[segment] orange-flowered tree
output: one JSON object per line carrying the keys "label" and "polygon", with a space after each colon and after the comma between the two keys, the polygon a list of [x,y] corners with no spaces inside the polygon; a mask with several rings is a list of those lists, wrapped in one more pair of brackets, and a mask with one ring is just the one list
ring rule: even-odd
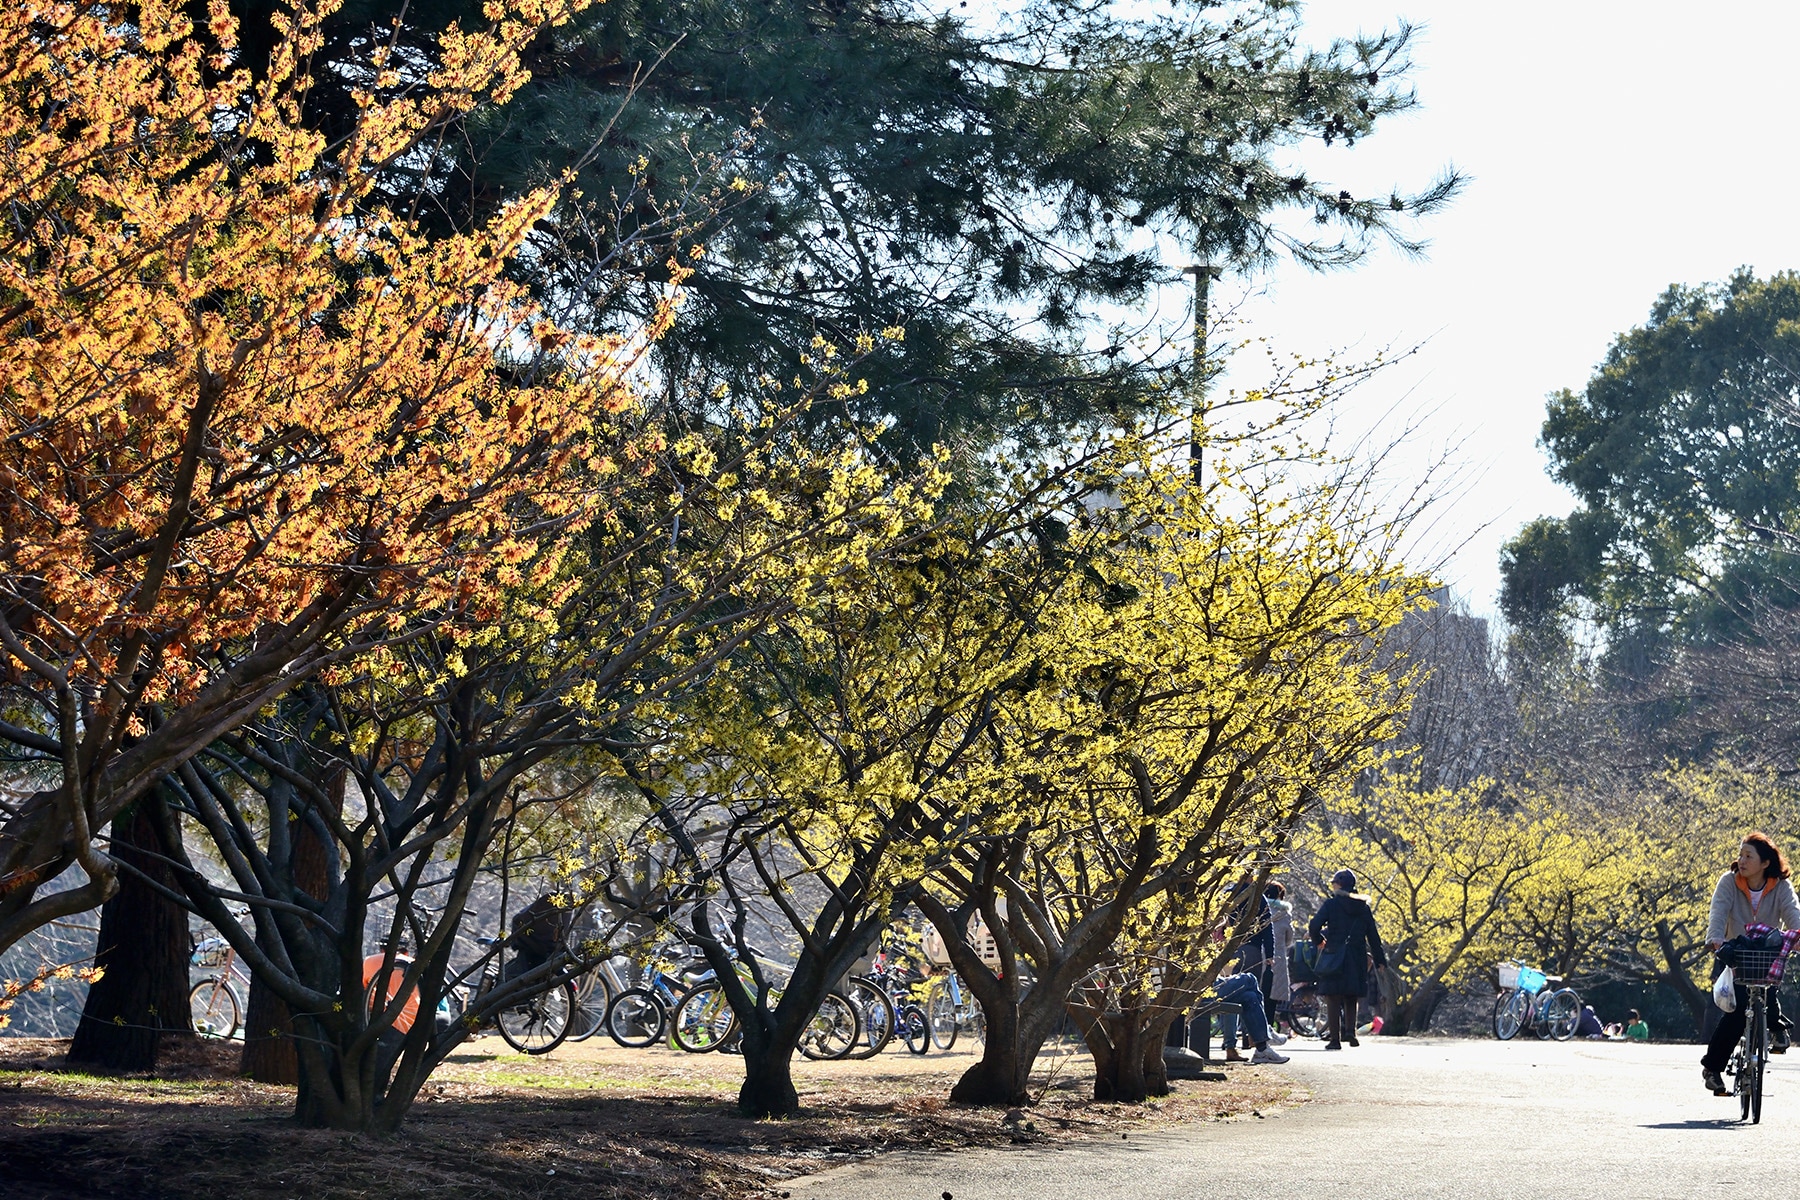
{"label": "orange-flowered tree", "polygon": [[[522,47],[586,0],[494,0],[484,31],[443,33],[430,68],[370,46],[360,122],[342,142],[329,145],[302,123],[308,57],[333,0],[302,0],[274,17],[280,34],[267,64],[235,61],[236,26],[218,0],[203,32],[176,3],[26,0],[0,7],[0,527],[0,739],[40,784],[0,817],[0,949],[48,921],[99,902],[117,884],[93,832],[176,768],[308,677],[382,646],[484,615],[497,590],[554,576],[569,538],[625,474],[611,418],[632,404],[625,378],[640,342],[567,337],[543,319],[503,271],[556,198],[549,187],[517,198],[478,231],[435,237],[375,198],[375,181],[417,164],[427,140],[477,103],[503,100],[523,81]],[[87,881],[60,893],[42,886],[79,862]]]}

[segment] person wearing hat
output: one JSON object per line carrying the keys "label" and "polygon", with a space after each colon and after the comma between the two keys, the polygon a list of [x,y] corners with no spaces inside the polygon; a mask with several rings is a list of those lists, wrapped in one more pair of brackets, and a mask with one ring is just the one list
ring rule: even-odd
{"label": "person wearing hat", "polygon": [[1357,1000],[1367,991],[1369,975],[1376,966],[1386,966],[1386,957],[1367,898],[1356,894],[1357,880],[1353,872],[1344,868],[1332,877],[1333,890],[1309,924],[1309,937],[1319,948],[1320,978],[1316,989],[1326,1005],[1328,1017],[1328,1040],[1325,1050],[1340,1050],[1345,1039],[1352,1046],[1358,1046],[1355,1021]]}

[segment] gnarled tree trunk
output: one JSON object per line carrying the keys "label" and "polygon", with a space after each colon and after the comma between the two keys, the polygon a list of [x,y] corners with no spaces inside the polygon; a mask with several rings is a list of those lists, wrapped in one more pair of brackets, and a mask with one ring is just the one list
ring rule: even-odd
{"label": "gnarled tree trunk", "polygon": [[1095,1061],[1094,1099],[1135,1104],[1171,1092],[1163,1052],[1171,1025],[1179,1017],[1165,1006],[1152,1003],[1112,1013],[1099,1013],[1089,1010],[1079,1014],[1085,1041]]}

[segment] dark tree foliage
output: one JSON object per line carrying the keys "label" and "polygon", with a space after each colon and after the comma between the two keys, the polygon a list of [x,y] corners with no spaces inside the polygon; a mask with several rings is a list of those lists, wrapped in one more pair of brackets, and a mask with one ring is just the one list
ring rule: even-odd
{"label": "dark tree foliage", "polygon": [[[872,390],[851,402],[859,419],[891,421],[886,440],[900,452],[957,434],[1026,436],[1133,407],[1156,389],[1179,384],[1182,353],[1133,344],[1116,322],[1197,253],[1226,268],[1291,256],[1319,268],[1352,262],[1379,238],[1416,251],[1404,229],[1455,192],[1454,174],[1415,192],[1354,195],[1294,165],[1303,144],[1353,143],[1416,101],[1404,83],[1411,29],[1306,47],[1292,0],[1175,1],[1168,9],[1052,0],[940,11],[904,0],[607,0],[540,43],[531,84],[507,106],[477,114],[431,161],[405,165],[440,175],[434,194],[447,220],[466,221],[527,184],[573,169],[581,192],[564,206],[527,269],[565,317],[624,324],[639,314],[683,246],[704,243],[680,326],[659,347],[665,374],[702,394],[767,375],[789,378],[816,334],[846,345],[860,332],[903,325],[905,342],[884,344],[861,369]],[[480,19],[473,0],[417,0],[394,31],[398,0],[353,0],[339,13],[326,59],[369,36],[394,36],[428,62],[433,30]],[[321,72],[312,103],[323,127],[347,126],[351,75]],[[617,286],[621,237],[649,229],[662,249],[629,263],[639,288]],[[237,0],[246,16],[260,16],[271,0]]]}
{"label": "dark tree foliage", "polygon": [[1552,474],[1578,494],[1582,506],[1563,519],[1541,518],[1528,525],[1504,550],[1502,607],[1516,626],[1539,625],[1583,602],[1613,638],[1613,667],[1640,679],[1672,644],[1709,644],[1744,632],[1744,615],[1757,603],[1793,606],[1800,565],[1788,540],[1800,515],[1800,429],[1792,422],[1800,381],[1800,277],[1787,271],[1762,281],[1742,270],[1721,286],[1671,287],[1656,303],[1646,324],[1620,336],[1584,389],[1551,396],[1541,441],[1553,459]]}

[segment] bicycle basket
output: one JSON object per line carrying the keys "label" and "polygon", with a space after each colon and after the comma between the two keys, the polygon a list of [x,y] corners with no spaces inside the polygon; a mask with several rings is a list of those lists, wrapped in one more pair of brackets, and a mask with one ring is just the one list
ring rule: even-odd
{"label": "bicycle basket", "polygon": [[1773,969],[1782,956],[1782,939],[1778,936],[1755,938],[1744,936],[1727,943],[1731,950],[1727,957],[1734,969],[1737,984],[1741,986],[1766,984],[1779,981],[1780,976]]}
{"label": "bicycle basket", "polygon": [[224,938],[214,937],[202,940],[195,947],[191,957],[191,962],[194,966],[207,969],[218,969],[226,967],[231,954],[231,946]]}
{"label": "bicycle basket", "polygon": [[1516,982],[1516,986],[1529,993],[1535,993],[1542,990],[1548,982],[1548,976],[1539,969],[1521,965],[1518,971]]}
{"label": "bicycle basket", "polygon": [[1497,977],[1499,988],[1503,990],[1512,990],[1518,986],[1522,964],[1515,961],[1506,961],[1497,965]]}

